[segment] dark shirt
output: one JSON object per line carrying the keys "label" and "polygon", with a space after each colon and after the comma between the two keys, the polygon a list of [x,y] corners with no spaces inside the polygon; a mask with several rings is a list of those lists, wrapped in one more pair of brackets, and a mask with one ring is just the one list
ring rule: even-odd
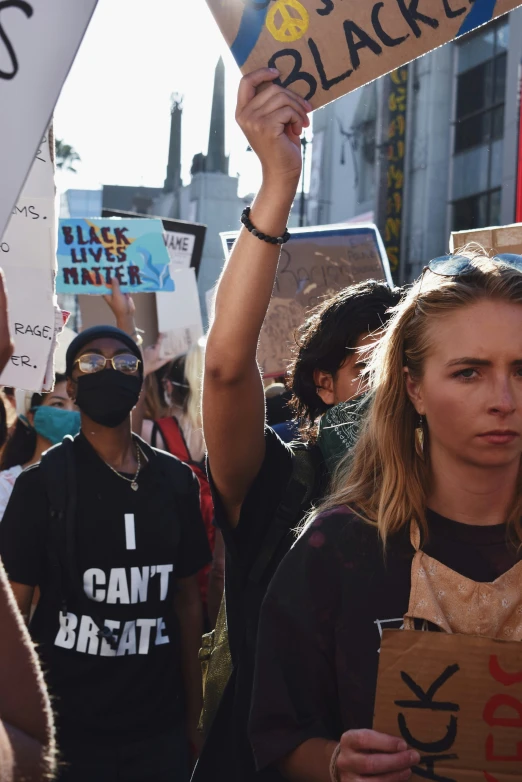
{"label": "dark shirt", "polygon": [[[254,761],[247,733],[254,674],[256,639],[261,605],[270,581],[278,566],[296,539],[295,528],[302,518],[288,519],[288,531],[272,557],[259,583],[254,586],[249,579],[274,520],[277,510],[285,494],[292,475],[292,450],[268,427],[265,431],[266,452],[262,466],[243,503],[238,524],[234,529],[229,523],[226,512],[210,476],[215,506],[215,522],[222,531],[226,547],[225,585],[229,642],[234,669],[217,713],[194,775],[193,782],[205,782],[211,776],[233,782],[245,782],[261,779],[255,770]],[[282,779],[275,771],[271,770],[262,775],[264,780]]]}
{"label": "dark shirt", "polygon": [[[174,607],[176,581],[196,574],[211,559],[200,511],[198,483],[190,468],[173,457],[142,445],[149,459],[139,476],[137,492],[99,458],[83,435],[78,436],[73,445],[77,479],[76,530],[77,569],[95,613],[114,631],[119,644],[115,650],[97,637],[97,629],[85,607],[85,601],[71,590],[61,569],[55,565],[48,497],[39,465],[25,471],[17,481],[0,528],[0,554],[11,581],[40,588],[41,596],[30,626],[31,638],[36,642],[63,736],[93,737],[121,743],[165,732],[181,720],[184,712],[179,647],[179,629]],[[169,485],[165,475],[174,476]],[[165,460],[171,460],[166,474]]]}
{"label": "dark shirt", "polygon": [[[271,583],[263,605],[258,633],[257,660],[250,727],[250,736],[258,768],[263,769],[279,761],[308,739],[321,738],[336,740],[347,730],[372,727],[380,642],[383,629],[400,629],[409,603],[413,551],[406,528],[388,541],[386,559],[375,529],[342,507],[320,515],[299,539],[281,565]],[[422,548],[424,552],[467,578],[484,582],[492,581],[515,565],[518,559],[515,548],[507,543],[505,526],[481,527],[464,525],[427,511],[429,538]]]}

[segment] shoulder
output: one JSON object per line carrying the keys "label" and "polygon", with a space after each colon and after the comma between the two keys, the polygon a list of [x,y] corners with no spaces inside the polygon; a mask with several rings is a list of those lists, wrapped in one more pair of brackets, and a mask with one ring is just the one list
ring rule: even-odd
{"label": "shoulder", "polygon": [[149,460],[149,464],[153,469],[164,473],[165,477],[170,481],[174,481],[174,487],[176,491],[184,491],[189,492],[195,485],[199,485],[197,479],[189,465],[183,462],[177,457],[165,451],[148,446],[145,452]]}
{"label": "shoulder", "polygon": [[351,561],[355,551],[360,562],[369,556],[373,557],[378,553],[382,554],[382,548],[376,526],[360,517],[347,506],[337,506],[320,513],[314,517],[310,521],[304,528],[293,547],[314,549],[318,550],[323,549],[329,555],[347,557]]}

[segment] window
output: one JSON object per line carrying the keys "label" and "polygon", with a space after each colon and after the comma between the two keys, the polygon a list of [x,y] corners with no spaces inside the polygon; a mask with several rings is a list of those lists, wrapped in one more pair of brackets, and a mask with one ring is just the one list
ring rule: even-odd
{"label": "window", "polygon": [[505,18],[487,26],[458,46],[457,91],[452,201],[453,205],[453,230],[463,230],[499,224],[500,212],[504,126],[504,112],[509,21]]}

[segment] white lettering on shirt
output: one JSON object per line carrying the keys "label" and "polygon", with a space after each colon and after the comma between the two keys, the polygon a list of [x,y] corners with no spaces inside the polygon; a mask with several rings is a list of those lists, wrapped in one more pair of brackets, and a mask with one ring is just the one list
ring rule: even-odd
{"label": "white lettering on shirt", "polygon": [[106,598],[106,590],[98,587],[106,586],[106,576],[102,569],[95,568],[91,568],[84,572],[84,591],[87,597],[98,602],[103,602]]}
{"label": "white lettering on shirt", "polygon": [[109,584],[107,594],[107,604],[113,604],[117,603],[126,604],[130,603],[129,593],[125,568],[113,568],[110,572]]}
{"label": "white lettering on shirt", "polygon": [[148,655],[153,647],[170,643],[164,618],[144,618],[125,622],[121,630],[122,623],[115,620],[104,620],[104,627],[111,629],[116,642],[112,647],[105,638],[100,638],[98,634],[99,628],[93,619],[86,615],[78,617],[71,613],[60,613],[60,628],[55,640],[55,645],[84,654],[96,656],[110,657],[132,655]]}
{"label": "white lettering on shirt", "polygon": [[76,633],[74,632],[78,624],[78,619],[75,614],[69,613],[65,614],[60,612],[59,620],[60,622],[60,628],[55,640],[55,645],[67,649],[73,649],[76,641]]}
{"label": "white lettering on shirt", "polygon": [[135,527],[135,519],[134,514],[125,514],[124,518],[125,520],[126,546],[127,550],[136,550]]}
{"label": "white lettering on shirt", "polygon": [[144,566],[143,568],[137,567],[131,567],[131,603],[134,604],[147,601],[147,596],[149,577],[149,566]]}
{"label": "white lettering on shirt", "polygon": [[77,647],[76,648],[78,652],[87,653],[93,655],[97,655],[99,646],[99,640],[98,633],[99,629],[91,617],[82,615],[78,635]]}
{"label": "white lettering on shirt", "polygon": [[134,655],[136,654],[136,623],[133,621],[129,621],[125,623],[118,647],[117,656]]}
{"label": "white lettering on shirt", "polygon": [[160,600],[163,601],[167,598],[169,583],[169,576],[173,571],[173,565],[157,565],[157,573],[160,574]]}
{"label": "white lettering on shirt", "polygon": [[144,655],[148,654],[150,642],[150,637],[151,631],[156,625],[156,619],[137,619],[136,624],[137,628],[140,628],[140,640],[138,649],[138,653]]}

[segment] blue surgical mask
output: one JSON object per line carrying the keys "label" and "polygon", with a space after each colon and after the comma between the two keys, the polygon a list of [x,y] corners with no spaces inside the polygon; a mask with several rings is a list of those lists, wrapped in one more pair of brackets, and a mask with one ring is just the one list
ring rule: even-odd
{"label": "blue surgical mask", "polygon": [[49,406],[40,406],[34,409],[34,414],[33,427],[39,435],[48,440],[54,445],[62,442],[63,438],[67,435],[75,436],[79,433],[81,422],[80,413],[76,411],[71,411]]}

